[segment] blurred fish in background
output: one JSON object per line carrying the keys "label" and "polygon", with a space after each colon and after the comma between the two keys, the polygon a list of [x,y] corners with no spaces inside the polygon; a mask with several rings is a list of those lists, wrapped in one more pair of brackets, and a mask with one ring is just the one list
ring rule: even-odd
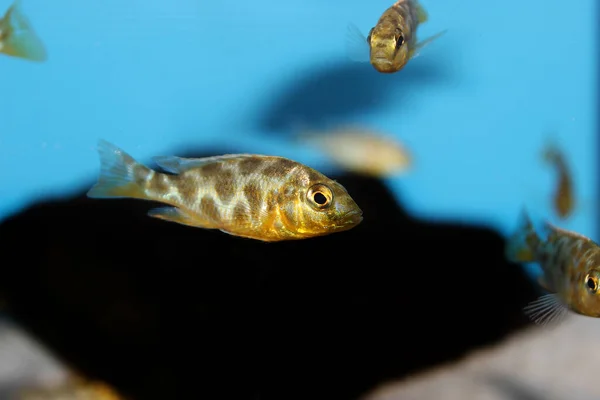
{"label": "blurred fish in background", "polygon": [[394,73],[403,69],[410,59],[416,57],[422,48],[445,33],[445,30],[438,33],[422,41],[417,41],[417,27],[428,20],[428,14],[417,0],[398,0],[382,14],[376,25],[370,30],[368,36],[364,36],[354,24],[348,24],[347,44],[348,57],[357,62],[370,62],[375,69],[382,73]]}
{"label": "blurred fish in background", "polygon": [[37,35],[28,19],[23,13],[20,0],[16,0],[9,8],[0,22],[0,52],[7,55],[25,59],[30,61],[41,62],[46,61],[47,57],[47,52],[41,40]]}
{"label": "blurred fish in background", "polygon": [[573,177],[564,153],[555,141],[553,140],[547,143],[543,151],[543,160],[553,168],[556,174],[556,187],[554,191],[552,199],[553,209],[557,216],[561,219],[567,219],[573,212],[575,205],[573,181]]}
{"label": "blurred fish in background", "polygon": [[413,159],[408,149],[393,136],[380,133],[370,129],[353,126],[345,126],[326,131],[307,131],[298,135],[298,142],[312,147],[327,154],[331,161],[347,171],[375,178],[384,178],[408,172],[413,164]]}
{"label": "blurred fish in background", "polygon": [[127,398],[122,396],[118,393],[112,387],[101,381],[89,380],[79,377],[73,377],[69,382],[53,387],[49,387],[27,388],[20,391],[14,396],[13,400],[126,400]]}

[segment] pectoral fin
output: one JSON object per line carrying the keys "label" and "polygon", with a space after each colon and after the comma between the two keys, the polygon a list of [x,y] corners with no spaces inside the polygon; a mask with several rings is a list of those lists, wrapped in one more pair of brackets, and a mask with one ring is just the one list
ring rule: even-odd
{"label": "pectoral fin", "polygon": [[148,212],[148,216],[155,218],[177,223],[188,226],[209,229],[215,228],[212,224],[208,224],[200,220],[196,217],[191,215],[180,209],[175,207],[170,207],[161,207],[153,209]]}
{"label": "pectoral fin", "polygon": [[545,326],[558,324],[565,320],[569,313],[569,310],[556,292],[551,294],[544,295],[528,304],[524,309],[524,313],[536,324]]}
{"label": "pectoral fin", "polygon": [[423,48],[435,40],[443,35],[447,32],[447,30],[443,30],[443,31],[437,33],[421,41],[419,41],[411,51],[411,53],[410,58],[414,58],[418,56]]}

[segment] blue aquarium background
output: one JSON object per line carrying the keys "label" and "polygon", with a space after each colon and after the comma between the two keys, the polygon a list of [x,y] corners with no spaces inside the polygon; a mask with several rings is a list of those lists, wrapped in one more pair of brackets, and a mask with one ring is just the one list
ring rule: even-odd
{"label": "blue aquarium background", "polygon": [[[598,240],[598,111],[598,13],[596,1],[529,0],[518,4],[503,2],[422,0],[430,19],[418,29],[421,40],[446,29],[446,33],[424,48],[400,73],[379,74],[371,65],[349,62],[345,51],[347,24],[355,24],[365,35],[392,1],[384,0],[231,1],[227,0],[65,1],[22,0],[22,8],[46,46],[49,60],[41,64],[0,55],[2,82],[0,149],[0,224],[35,203],[52,199],[70,199],[91,187],[98,177],[99,161],[96,146],[98,139],[108,140],[146,164],[155,155],[181,155],[205,151],[247,152],[290,157],[332,176],[341,173],[325,155],[299,142],[296,135],[304,130],[325,130],[343,125],[358,125],[394,136],[409,149],[415,164],[408,173],[385,179],[385,184],[411,216],[430,223],[445,222],[488,227],[506,236],[516,228],[520,211],[525,207],[537,221],[547,220]],[[560,144],[573,173],[577,203],[574,215],[566,221],[559,220],[550,207],[557,175],[542,159],[541,152],[550,139]],[[396,255],[400,267],[417,269],[420,265],[404,263],[400,239]],[[13,1],[0,0],[0,10],[7,10]],[[475,261],[485,270],[488,261],[484,256]],[[383,239],[393,242],[393,232]],[[462,249],[466,259],[471,250]]]}
{"label": "blue aquarium background", "polygon": [[[431,219],[458,219],[488,224],[505,232],[512,230],[523,205],[542,218],[552,218],[549,205],[555,179],[551,170],[541,162],[540,153],[548,133],[555,133],[572,165],[580,209],[566,225],[587,235],[595,235],[596,208],[596,80],[595,3],[590,0],[570,3],[566,12],[564,2],[533,0],[512,7],[507,3],[466,0],[456,2],[424,1],[430,20],[419,29],[421,39],[447,28],[447,33],[426,47],[400,74],[380,75],[368,64],[348,63],[345,51],[346,26],[352,22],[366,34],[389,1],[327,1],[279,2],[270,0],[209,2],[187,0],[132,2],[114,1],[92,2],[23,0],[22,7],[46,45],[50,59],[41,65],[3,56],[3,127],[0,139],[1,194],[0,219],[41,198],[66,196],[95,180],[100,165],[94,148],[99,137],[109,140],[143,161],[157,154],[179,154],[190,148],[225,146],[231,150],[284,155],[328,172],[331,165],[325,157],[290,140],[297,127],[325,128],[339,124],[359,124],[397,136],[414,153],[415,167],[411,174],[386,181],[412,214]],[[1,1],[5,10],[12,3]]]}

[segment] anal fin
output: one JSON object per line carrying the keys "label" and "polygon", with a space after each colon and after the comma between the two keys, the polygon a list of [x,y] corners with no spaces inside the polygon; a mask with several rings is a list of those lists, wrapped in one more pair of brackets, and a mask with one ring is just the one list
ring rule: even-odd
{"label": "anal fin", "polygon": [[168,207],[161,207],[152,209],[148,212],[148,216],[155,218],[177,223],[188,226],[202,228],[210,229],[215,228],[209,224],[205,224],[197,218],[176,207]]}
{"label": "anal fin", "polygon": [[536,324],[546,326],[559,324],[567,318],[570,311],[561,299],[557,293],[550,293],[542,296],[528,304],[524,309],[524,313]]}

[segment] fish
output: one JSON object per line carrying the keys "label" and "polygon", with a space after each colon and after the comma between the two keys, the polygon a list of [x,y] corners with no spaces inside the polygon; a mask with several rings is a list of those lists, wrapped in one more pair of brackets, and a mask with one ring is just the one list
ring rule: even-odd
{"label": "fish", "polygon": [[378,178],[386,177],[404,172],[411,168],[413,162],[412,157],[406,148],[392,137],[365,129],[349,127],[342,127],[326,132],[306,132],[298,136],[301,143],[317,148],[325,153],[334,163],[348,171],[367,176]]}
{"label": "fish", "polygon": [[43,43],[34,30],[28,19],[21,10],[21,4],[20,0],[16,0],[8,9],[0,21],[0,53],[10,56],[36,62],[43,62],[47,60],[47,52]]}
{"label": "fish", "polygon": [[111,387],[100,381],[75,380],[68,382],[59,386],[30,388],[20,390],[15,400],[124,400],[125,398],[118,393]]}
{"label": "fish", "polygon": [[231,235],[267,242],[305,239],[348,230],[358,225],[362,220],[362,211],[343,186],[310,167],[283,157],[251,154],[232,154],[201,158],[184,158],[173,156],[163,156],[153,157],[153,161],[167,173],[158,172],[139,163],[118,147],[100,138],[98,145],[101,167],[98,182],[86,193],[89,198],[129,198],[156,201],[168,206],[149,210],[148,216],[193,227],[218,230]]}
{"label": "fish", "polygon": [[553,197],[553,208],[556,214],[562,219],[568,218],[573,212],[575,206],[574,191],[572,175],[563,153],[560,150],[556,145],[550,143],[545,148],[543,152],[543,160],[554,167],[558,176],[556,188]]}
{"label": "fish", "polygon": [[524,310],[526,315],[537,324],[546,325],[563,321],[570,311],[589,317],[600,318],[600,249],[597,243],[581,234],[560,228],[547,221],[544,224],[545,235],[538,235],[526,210],[523,210],[519,222],[519,227],[508,240],[505,251],[508,259],[514,262],[537,262],[541,267],[542,272],[538,279],[539,285],[548,293],[541,296],[527,305]]}
{"label": "fish", "polygon": [[428,19],[427,13],[418,0],[398,0],[382,14],[378,21],[366,37],[362,33],[358,27],[351,23],[347,25],[346,46],[348,57],[354,62],[369,62],[379,73],[394,73],[403,69],[411,59],[415,58],[423,47],[432,42],[447,32],[447,30],[441,31],[421,41],[417,41],[417,30],[420,24],[425,23]]}

